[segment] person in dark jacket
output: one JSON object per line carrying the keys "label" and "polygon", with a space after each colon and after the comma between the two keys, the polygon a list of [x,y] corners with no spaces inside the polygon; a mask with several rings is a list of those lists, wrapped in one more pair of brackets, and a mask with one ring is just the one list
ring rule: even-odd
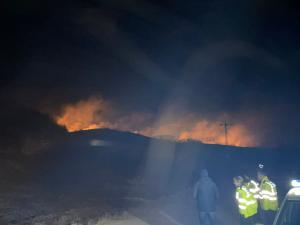
{"label": "person in dark jacket", "polygon": [[218,189],[216,185],[208,175],[208,171],[206,169],[202,169],[200,178],[198,181],[195,185],[194,190],[194,195],[193,195],[197,202],[197,206],[199,215],[199,218],[201,225],[215,225],[216,209],[217,201],[219,197],[219,194]]}

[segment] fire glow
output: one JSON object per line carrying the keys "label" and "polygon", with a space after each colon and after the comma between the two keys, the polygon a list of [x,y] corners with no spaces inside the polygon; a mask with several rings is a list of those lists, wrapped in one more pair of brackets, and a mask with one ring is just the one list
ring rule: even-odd
{"label": "fire glow", "polygon": [[[198,118],[190,115],[180,116],[180,119],[174,119],[170,121],[162,122],[158,124],[154,123],[155,120],[148,114],[142,114],[120,115],[116,113],[112,106],[101,98],[93,97],[86,100],[64,106],[61,115],[55,117],[56,123],[61,126],[63,126],[70,132],[74,132],[82,130],[89,130],[103,128],[107,128],[137,133],[151,137],[171,137],[176,140],[181,141],[194,140],[209,144],[224,144],[225,140],[224,127],[220,125],[221,120],[212,121]],[[259,146],[259,140],[249,131],[245,125],[238,123],[232,125],[228,130],[228,145],[235,146],[248,147]]]}
{"label": "fire glow", "polygon": [[[191,139],[196,140],[200,140],[205,143],[212,144],[222,144],[226,143],[225,136],[224,128],[220,127],[220,124],[216,122],[214,123],[210,123],[206,121],[200,121],[189,131],[185,131],[181,132],[178,138],[180,140],[186,140]],[[238,124],[232,126],[229,130],[228,135],[228,145],[235,146],[245,147],[256,146],[259,144],[251,134],[246,128],[245,126]]]}
{"label": "fire glow", "polygon": [[[209,144],[219,144],[223,145],[226,143],[225,138],[225,134],[224,129],[218,119],[218,122],[214,122],[206,120],[200,119],[194,119],[186,118],[181,120],[177,120],[176,122],[163,124],[155,128],[149,127],[142,131],[141,133],[147,136],[170,136],[174,137],[179,141],[183,141],[194,140]],[[256,137],[252,135],[244,125],[238,124],[233,124],[228,130],[228,145],[234,146],[245,147],[250,147],[259,146],[259,142],[258,142]]]}
{"label": "fire glow", "polygon": [[58,125],[63,126],[70,132],[73,132],[83,130],[89,130],[93,129],[106,128],[111,126],[108,122],[105,122],[104,114],[105,114],[109,111],[109,107],[107,103],[103,99],[99,98],[90,98],[90,99],[73,104],[69,104],[65,106],[61,115],[56,117],[55,119]]}

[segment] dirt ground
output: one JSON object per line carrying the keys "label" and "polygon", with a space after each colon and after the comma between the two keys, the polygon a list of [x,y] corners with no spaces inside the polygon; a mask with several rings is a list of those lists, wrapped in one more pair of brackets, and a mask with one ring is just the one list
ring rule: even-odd
{"label": "dirt ground", "polygon": [[[113,198],[100,198],[98,194],[88,196],[77,193],[67,194],[57,194],[57,192],[45,191],[38,185],[30,184],[24,185],[15,185],[4,189],[5,185],[2,183],[0,195],[0,224],[7,225],[11,224],[20,225],[148,225],[190,225],[199,224],[197,214],[195,203],[191,196],[191,190],[187,189],[183,191],[153,199],[147,198],[138,194],[131,193],[126,196]],[[220,207],[217,213],[218,217],[217,220],[220,225],[225,225],[229,224],[233,225],[237,224],[235,219],[233,218]],[[122,205],[122,207],[114,207],[117,205]],[[109,197],[111,193],[105,193]]]}

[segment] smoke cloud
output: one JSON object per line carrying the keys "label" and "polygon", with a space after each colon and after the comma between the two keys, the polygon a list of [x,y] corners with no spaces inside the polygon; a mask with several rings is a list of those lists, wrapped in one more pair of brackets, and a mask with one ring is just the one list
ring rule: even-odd
{"label": "smoke cloud", "polygon": [[[64,106],[60,115],[54,117],[58,125],[65,127],[70,132],[103,128],[108,128],[125,131],[133,132],[152,137],[158,137],[169,138],[181,141],[194,140],[212,144],[226,144],[225,140],[224,127],[222,127],[223,118],[219,117],[214,120],[199,117],[191,113],[179,114],[174,114],[163,120],[158,121],[154,115],[143,113],[136,113],[126,114],[118,112],[116,108],[114,108],[112,104],[100,97],[91,97],[73,104],[68,104]],[[228,127],[228,144],[235,146],[258,146],[260,143],[259,138],[252,134],[245,124],[237,123]]]}
{"label": "smoke cloud", "polygon": [[[267,3],[258,5],[251,0],[237,5],[236,1],[220,4],[213,1],[195,1],[196,5],[178,1],[163,2],[142,0],[137,2],[125,1],[104,1],[82,4],[74,4],[51,1],[51,5],[38,4],[34,7],[15,10],[15,5],[10,5],[8,21],[16,21],[20,26],[5,28],[2,54],[4,63],[9,60],[2,73],[5,77],[1,85],[0,99],[3,111],[11,112],[7,105],[30,109],[51,115],[56,123],[70,131],[108,127],[109,128],[140,133],[149,136],[169,136],[178,140],[195,139],[208,143],[224,143],[224,129],[220,124],[227,120],[231,125],[228,131],[228,142],[233,145],[248,146],[256,145],[269,146],[299,146],[299,83],[299,36],[297,20],[298,14],[297,7],[288,8],[284,2],[277,5],[278,11],[272,13]],[[180,106],[164,115],[162,109],[174,104]],[[18,118],[23,110],[15,109]],[[179,107],[185,111],[179,113]],[[97,97],[100,91],[102,97]],[[272,42],[268,39],[272,35]]]}

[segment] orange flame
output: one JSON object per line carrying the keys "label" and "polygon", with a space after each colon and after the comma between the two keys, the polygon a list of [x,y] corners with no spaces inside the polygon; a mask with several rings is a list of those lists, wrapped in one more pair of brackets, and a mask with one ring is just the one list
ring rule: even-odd
{"label": "orange flame", "polygon": [[[224,130],[219,123],[209,123],[206,121],[201,121],[196,123],[195,127],[189,131],[182,131],[178,137],[178,140],[183,141],[190,139],[203,141],[203,143],[214,144],[225,144],[225,134]],[[240,124],[236,124],[229,128],[228,133],[228,145],[244,147],[257,146],[258,142],[254,136],[249,132],[245,126]]]}
{"label": "orange flame", "polygon": [[[113,129],[133,132],[152,137],[172,137],[178,141],[195,140],[210,144],[225,144],[225,139],[224,128],[219,124],[222,120],[218,118],[214,121],[200,119],[193,115],[182,116],[169,121],[154,125],[148,125],[150,124],[154,124],[152,115],[137,113],[128,115],[116,116],[115,110],[109,103],[98,97],[92,97],[87,100],[65,106],[61,115],[55,117],[56,123],[64,127],[70,132],[102,128],[109,128]],[[228,145],[246,147],[255,146],[259,146],[258,138],[251,133],[244,124],[236,123],[231,126],[228,130]]]}
{"label": "orange flame", "polygon": [[[161,125],[155,128],[149,127],[140,132],[147,136],[155,136],[162,137],[169,136],[173,137],[179,141],[194,140],[209,144],[225,144],[225,135],[224,128],[220,124],[219,119],[218,122],[213,122],[206,120],[197,119],[193,120],[186,119],[182,119],[172,123],[161,124]],[[247,129],[245,125],[239,124],[233,124],[228,130],[228,145],[234,146],[247,147],[251,147],[258,146],[259,142],[255,136]]]}
{"label": "orange flame", "polygon": [[62,115],[56,117],[56,121],[58,125],[63,126],[70,132],[73,132],[81,130],[86,130],[102,128],[108,127],[111,125],[102,117],[107,113],[109,105],[102,99],[93,97],[85,101],[80,101],[77,103],[72,105],[72,104],[67,105],[64,107]]}

